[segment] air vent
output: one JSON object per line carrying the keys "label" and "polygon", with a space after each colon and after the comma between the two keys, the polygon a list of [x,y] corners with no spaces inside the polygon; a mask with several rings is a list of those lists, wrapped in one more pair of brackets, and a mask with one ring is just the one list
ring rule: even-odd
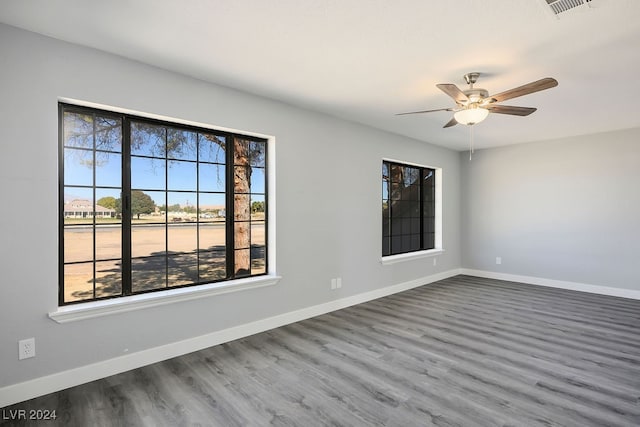
{"label": "air vent", "polygon": [[593,0],[545,0],[547,4],[551,10],[556,16],[562,13],[581,6],[587,6]]}

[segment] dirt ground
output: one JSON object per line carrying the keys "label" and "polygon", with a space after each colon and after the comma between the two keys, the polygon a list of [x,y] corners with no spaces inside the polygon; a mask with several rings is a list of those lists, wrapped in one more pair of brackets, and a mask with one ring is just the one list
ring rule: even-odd
{"label": "dirt ground", "polygon": [[[199,228],[194,224],[169,224],[170,227],[142,225],[134,226],[132,232],[132,285],[134,291],[176,286],[197,282],[216,281],[224,278],[226,266],[224,254],[225,242],[225,227],[222,223],[210,224],[204,223]],[[93,246],[93,233],[90,227],[80,227],[65,230],[65,262],[90,261],[65,266],[65,302],[93,298]],[[121,257],[121,228],[117,226],[97,226],[95,235],[96,245],[96,297],[101,297],[120,294],[122,277],[120,262],[112,259]],[[253,223],[251,229],[251,243],[252,273],[265,272],[265,228],[263,223]]]}

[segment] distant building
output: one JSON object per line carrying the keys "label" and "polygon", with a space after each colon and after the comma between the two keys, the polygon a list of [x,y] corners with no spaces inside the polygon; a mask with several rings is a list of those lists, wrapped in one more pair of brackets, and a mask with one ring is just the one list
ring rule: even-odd
{"label": "distant building", "polygon": [[86,199],[73,199],[73,200],[65,202],[64,207],[64,218],[92,218],[95,211],[95,218],[114,218],[117,212],[113,209],[109,209],[99,205],[92,206],[91,201]]}

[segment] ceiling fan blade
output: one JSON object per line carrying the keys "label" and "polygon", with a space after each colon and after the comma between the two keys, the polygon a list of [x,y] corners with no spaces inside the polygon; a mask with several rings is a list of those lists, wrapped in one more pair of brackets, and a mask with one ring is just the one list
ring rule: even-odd
{"label": "ceiling fan blade", "polygon": [[529,107],[510,106],[502,105],[489,105],[484,107],[490,111],[490,112],[495,113],[512,115],[521,116],[527,116],[531,114],[537,110],[537,108]]}
{"label": "ceiling fan blade", "polygon": [[453,118],[442,127],[445,128],[446,128],[454,126],[458,124],[458,123],[455,118]]}
{"label": "ceiling fan blade", "polygon": [[403,115],[418,114],[434,112],[443,111],[453,111],[453,109],[451,108],[444,108],[440,109],[436,109],[420,111],[408,112],[395,114],[398,116],[399,115]]}
{"label": "ceiling fan blade", "polygon": [[555,87],[559,84],[555,79],[551,78],[545,78],[537,81],[526,84],[500,93],[489,97],[495,102],[500,102],[505,100],[514,98],[537,92],[543,90]]}
{"label": "ceiling fan blade", "polygon": [[436,86],[452,98],[454,99],[457,104],[461,104],[468,103],[469,99],[456,85],[452,84],[437,84]]}

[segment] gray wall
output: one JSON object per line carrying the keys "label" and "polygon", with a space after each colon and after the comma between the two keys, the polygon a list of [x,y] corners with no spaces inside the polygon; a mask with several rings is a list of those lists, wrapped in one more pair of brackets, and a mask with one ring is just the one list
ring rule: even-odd
{"label": "gray wall", "polygon": [[[612,287],[640,290],[640,273],[638,267],[640,249],[640,128],[478,151],[468,162],[468,153],[461,153],[462,181],[462,230],[463,266],[467,268]],[[496,256],[502,257],[502,265],[496,265]]]}
{"label": "gray wall", "polygon": [[[0,387],[120,356],[126,347],[130,353],[171,343],[337,299],[377,289],[460,267],[460,161],[456,152],[182,76],[102,52],[61,42],[0,24],[1,140],[0,177],[3,186],[0,228],[2,274],[0,290]],[[46,316],[57,308],[57,181],[57,101],[59,96],[275,136],[277,171],[277,271],[283,278],[278,285],[59,325]],[[429,258],[385,266],[380,265],[381,189],[381,158],[400,159],[444,168],[444,252],[435,268]],[[17,340],[28,337],[36,337],[37,358],[17,361]],[[343,289],[330,291],[330,278],[342,276]]]}

